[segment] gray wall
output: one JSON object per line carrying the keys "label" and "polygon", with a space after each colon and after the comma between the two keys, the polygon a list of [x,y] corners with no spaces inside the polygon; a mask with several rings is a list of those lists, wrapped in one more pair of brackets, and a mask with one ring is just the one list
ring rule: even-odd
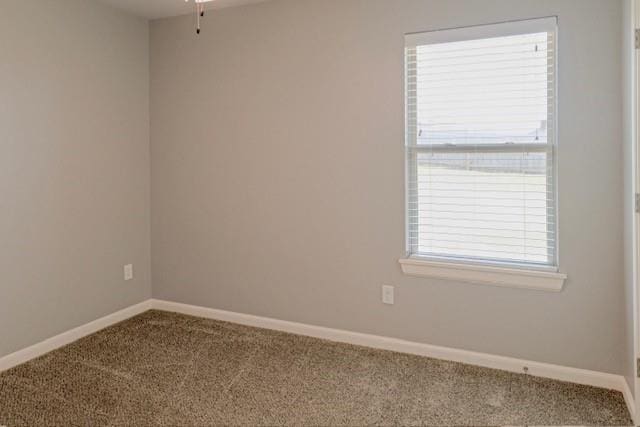
{"label": "gray wall", "polygon": [[623,62],[622,73],[623,103],[623,118],[622,127],[623,131],[624,211],[624,256],[625,320],[626,331],[624,357],[624,374],[631,390],[635,392],[635,355],[634,348],[635,344],[634,337],[635,333],[634,322],[634,305],[633,246],[633,236],[635,215],[634,211],[633,164],[633,81],[632,70],[634,55],[632,44],[634,35],[633,31],[632,0],[622,0],[623,6],[622,41]]}
{"label": "gray wall", "polygon": [[[37,1],[1,0],[0,5],[0,223],[0,356],[4,355],[148,298],[150,294],[148,47],[148,23],[91,1],[81,0],[41,0]],[[135,280],[123,282],[123,264],[135,264]]]}
{"label": "gray wall", "polygon": [[[609,0],[280,0],[221,11],[206,16],[201,37],[195,37],[192,16],[153,21],[151,29],[152,272],[154,297],[275,318],[614,373],[623,374],[625,338],[622,226],[621,36],[622,2]],[[560,27],[559,116],[561,270],[570,276],[563,293],[557,294],[403,277],[397,261],[404,253],[403,50],[403,33],[558,14]],[[396,306],[381,305],[380,286],[385,284],[397,285]]]}

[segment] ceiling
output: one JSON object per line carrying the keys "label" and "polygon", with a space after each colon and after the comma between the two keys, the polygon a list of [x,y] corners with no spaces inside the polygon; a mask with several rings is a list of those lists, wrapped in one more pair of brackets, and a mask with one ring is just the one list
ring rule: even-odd
{"label": "ceiling", "polygon": [[[194,8],[193,0],[186,2],[183,0],[99,0],[103,2],[141,17],[152,19],[181,15],[193,12]],[[212,9],[237,6],[248,4],[261,2],[267,0],[214,0],[205,4],[207,9]]]}

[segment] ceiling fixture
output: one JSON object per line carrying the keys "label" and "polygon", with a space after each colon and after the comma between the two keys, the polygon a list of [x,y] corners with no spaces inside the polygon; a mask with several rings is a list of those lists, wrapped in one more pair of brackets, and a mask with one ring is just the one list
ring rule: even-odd
{"label": "ceiling fixture", "polygon": [[[196,22],[196,34],[200,34],[201,31],[200,22],[201,17],[203,17],[205,12],[205,8],[204,3],[214,0],[194,0],[195,4]],[[185,2],[189,2],[191,0],[185,0]]]}

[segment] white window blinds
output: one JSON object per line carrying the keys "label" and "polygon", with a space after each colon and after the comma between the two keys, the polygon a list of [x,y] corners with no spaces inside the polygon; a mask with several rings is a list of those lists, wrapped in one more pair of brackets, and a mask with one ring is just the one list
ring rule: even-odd
{"label": "white window blinds", "polygon": [[557,245],[555,173],[556,97],[556,18],[534,20],[410,35],[406,36],[406,140],[407,162],[407,243],[410,256],[453,259],[461,261],[505,263],[528,266],[553,267],[557,266]]}

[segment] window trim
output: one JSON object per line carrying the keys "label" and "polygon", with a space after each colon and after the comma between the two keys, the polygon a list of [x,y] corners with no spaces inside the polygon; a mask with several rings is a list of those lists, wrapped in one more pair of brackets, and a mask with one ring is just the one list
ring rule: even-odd
{"label": "window trim", "polygon": [[550,32],[556,32],[558,19],[557,16],[518,20],[496,23],[485,24],[466,27],[462,27],[436,30],[414,33],[405,34],[405,47],[416,47],[422,45],[454,42],[485,38],[504,37],[533,33],[545,31]]}
{"label": "window trim", "polygon": [[[415,33],[405,35],[405,49],[427,44],[433,44],[485,38],[508,36],[546,31],[554,33],[556,45],[554,64],[555,68],[553,110],[553,143],[544,146],[552,151],[553,184],[555,211],[555,249],[554,258],[549,265],[523,264],[488,260],[460,259],[453,257],[421,256],[412,254],[409,237],[410,229],[408,213],[408,207],[410,200],[408,187],[412,166],[408,155],[405,155],[405,183],[407,187],[405,195],[406,225],[405,223],[407,257],[399,260],[403,273],[410,276],[437,278],[504,287],[511,287],[556,292],[562,291],[567,275],[559,272],[560,259],[559,252],[560,245],[559,240],[558,155],[557,145],[558,135],[558,46],[558,16],[548,17],[466,27]],[[405,126],[409,118],[407,107],[406,87],[408,83],[405,79]],[[414,152],[417,148],[406,141]]]}
{"label": "window trim", "polygon": [[454,262],[449,259],[433,260],[422,257],[411,257],[399,260],[403,273],[410,276],[443,279],[476,284],[553,292],[561,292],[567,275],[551,269],[535,269],[528,265],[524,268],[515,268],[510,265],[501,266],[490,264],[477,264]]}

